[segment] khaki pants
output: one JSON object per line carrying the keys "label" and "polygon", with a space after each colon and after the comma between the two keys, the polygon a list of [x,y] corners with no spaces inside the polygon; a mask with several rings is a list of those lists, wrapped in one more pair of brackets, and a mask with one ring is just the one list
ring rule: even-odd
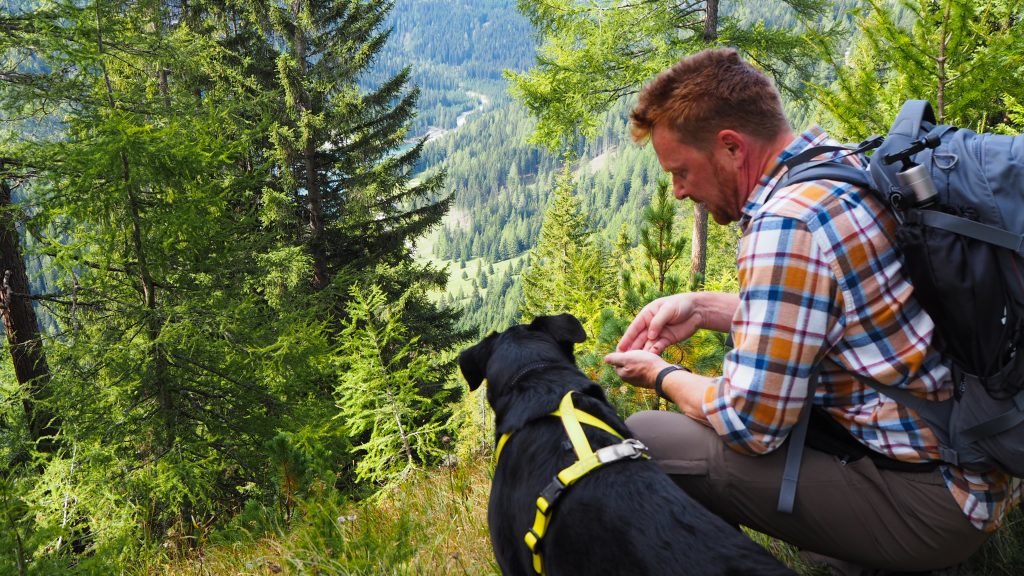
{"label": "khaki pants", "polygon": [[728,522],[743,525],[790,543],[803,550],[881,571],[920,571],[941,569],[961,563],[981,546],[988,535],[972,526],[947,488],[938,470],[926,473],[912,473],[878,469],[868,457],[846,464],[834,456],[808,449],[803,457],[793,514],[783,514],[776,511],[787,445],[771,454],[754,457],[742,455],[726,447],[714,431],[679,413],[647,410],[633,415],[626,421],[634,436],[649,447],[651,457],[691,496]]}

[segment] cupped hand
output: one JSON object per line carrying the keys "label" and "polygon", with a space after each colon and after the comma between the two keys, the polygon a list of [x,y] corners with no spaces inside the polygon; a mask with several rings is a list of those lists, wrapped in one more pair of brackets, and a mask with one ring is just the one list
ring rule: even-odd
{"label": "cupped hand", "polygon": [[646,305],[634,319],[625,332],[617,345],[617,352],[640,350],[658,355],[669,346],[687,339],[692,336],[701,325],[702,319],[695,305],[695,296],[690,293],[682,293],[659,298]]}
{"label": "cupped hand", "polygon": [[633,385],[652,389],[658,372],[669,364],[658,355],[652,352],[641,350],[630,350],[623,352],[615,352],[607,354],[604,358],[605,362],[613,367],[619,378]]}

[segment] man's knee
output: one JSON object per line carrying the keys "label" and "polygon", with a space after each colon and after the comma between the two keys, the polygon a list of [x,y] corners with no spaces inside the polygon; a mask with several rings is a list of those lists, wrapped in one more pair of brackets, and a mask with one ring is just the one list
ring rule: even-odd
{"label": "man's knee", "polygon": [[713,430],[680,413],[664,411],[641,411],[630,416],[626,422],[634,437],[642,442],[648,447],[650,456],[670,475],[706,476],[716,455],[721,449],[721,442]]}

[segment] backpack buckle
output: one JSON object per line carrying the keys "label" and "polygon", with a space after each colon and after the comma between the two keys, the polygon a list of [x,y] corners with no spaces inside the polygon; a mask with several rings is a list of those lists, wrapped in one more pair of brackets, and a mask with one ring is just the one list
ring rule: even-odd
{"label": "backpack buckle", "polygon": [[959,462],[960,458],[956,450],[945,446],[940,446],[939,449],[940,457],[944,462],[951,464],[955,466],[959,466]]}

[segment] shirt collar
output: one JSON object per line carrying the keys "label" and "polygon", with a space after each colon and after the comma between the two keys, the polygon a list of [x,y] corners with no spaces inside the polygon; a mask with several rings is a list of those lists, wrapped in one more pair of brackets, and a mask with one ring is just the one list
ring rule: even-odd
{"label": "shirt collar", "polygon": [[742,211],[742,215],[739,224],[741,228],[745,228],[750,219],[757,213],[767,200],[771,192],[785,171],[780,169],[783,162],[810,147],[823,144],[829,137],[820,126],[814,125],[799,135],[776,157],[775,161],[769,164],[751,193]]}

